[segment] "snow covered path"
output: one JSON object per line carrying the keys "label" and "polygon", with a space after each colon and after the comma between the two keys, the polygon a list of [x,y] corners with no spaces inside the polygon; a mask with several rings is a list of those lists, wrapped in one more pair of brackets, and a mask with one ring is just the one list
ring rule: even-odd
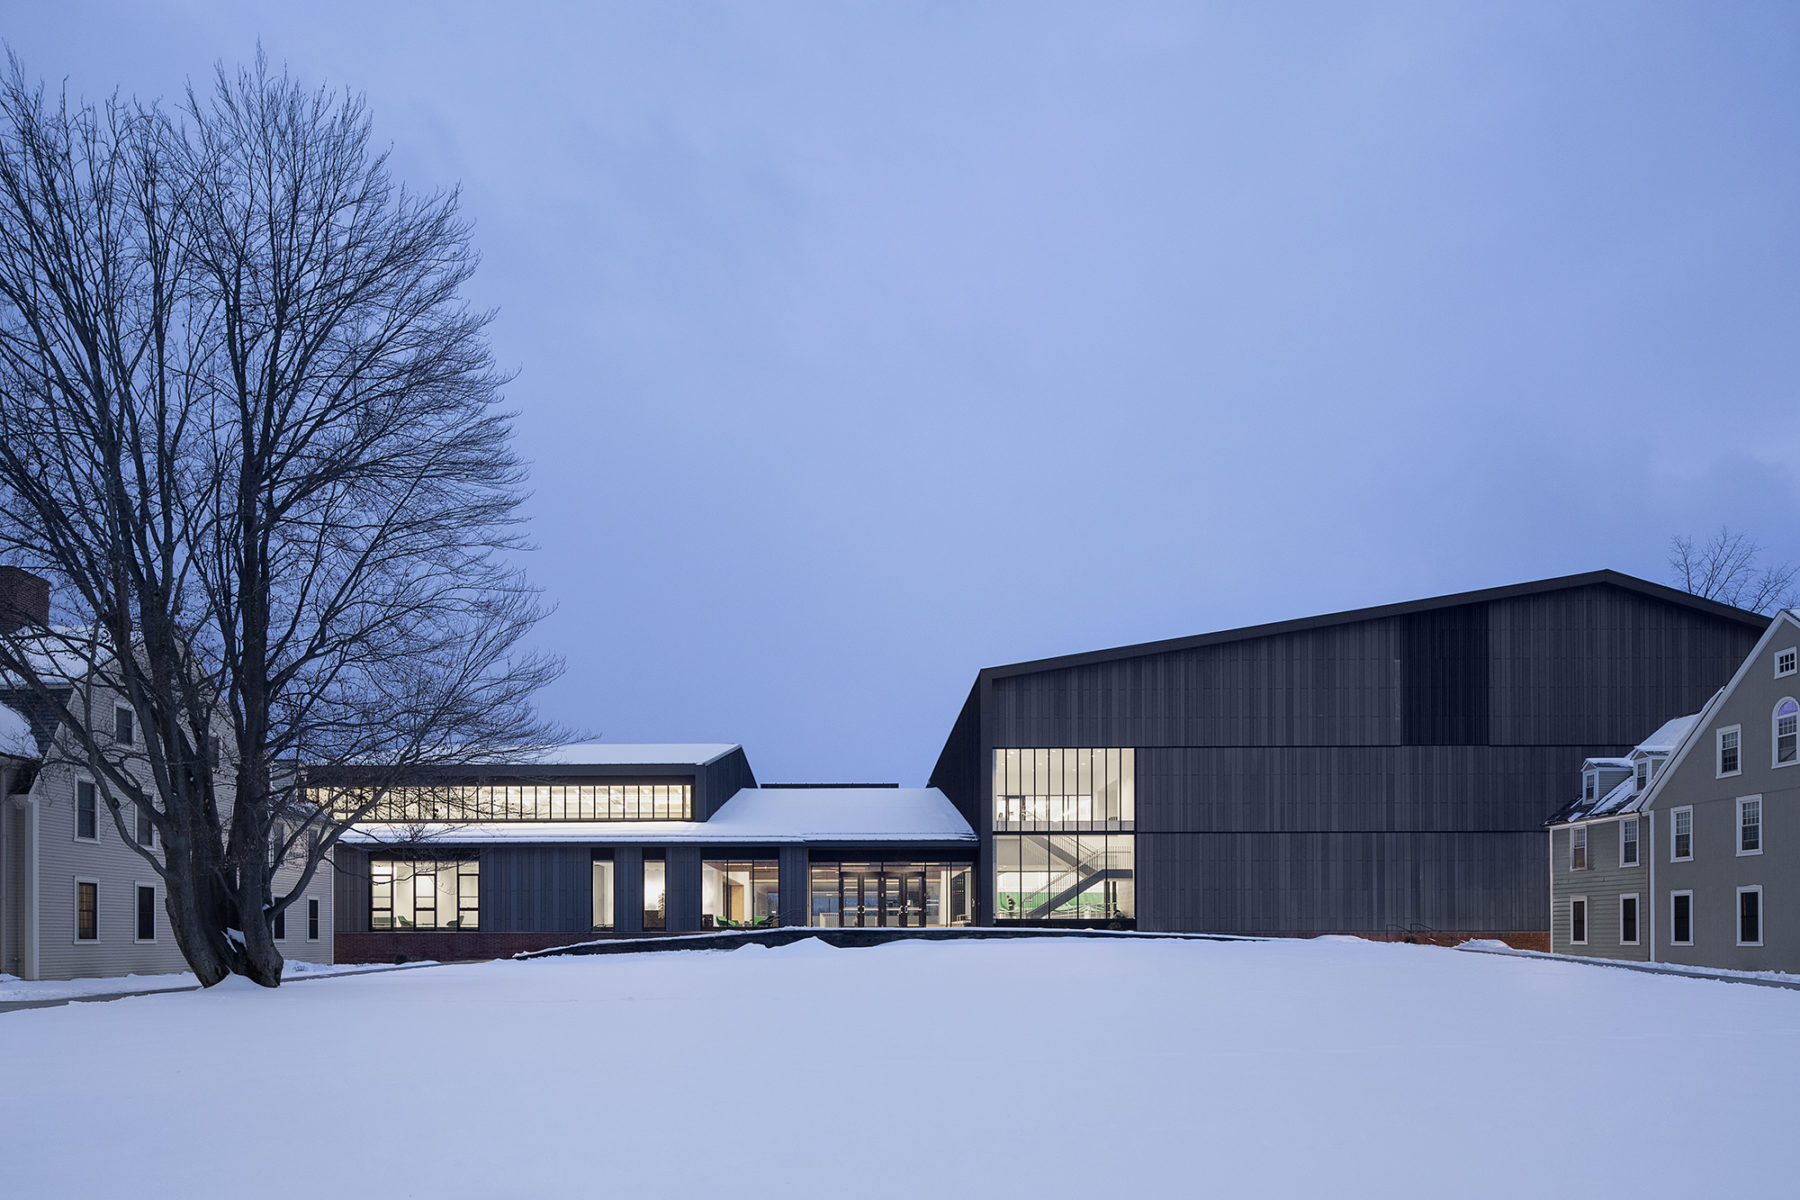
{"label": "snow covered path", "polygon": [[[245,985],[0,1016],[0,1129],[5,1129],[9,1196],[235,1196],[315,1196],[344,1188],[378,1197],[629,1195],[732,1197],[1105,1195],[1480,1196],[1790,1195],[1789,1136],[1800,1107],[1800,993],[1424,947],[1335,941],[1243,943],[1042,939],[832,949],[812,940],[781,948],[503,962],[341,978],[267,992]],[[249,1113],[229,1074],[245,1059],[262,1064],[268,1112]],[[196,1145],[188,1115],[197,1110],[216,1135]]]}

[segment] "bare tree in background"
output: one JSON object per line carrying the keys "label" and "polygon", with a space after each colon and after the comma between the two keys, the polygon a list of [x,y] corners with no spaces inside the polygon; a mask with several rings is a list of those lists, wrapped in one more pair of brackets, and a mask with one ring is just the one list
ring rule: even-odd
{"label": "bare tree in background", "polygon": [[[541,606],[513,564],[524,478],[484,331],[491,315],[470,309],[459,294],[478,262],[454,193],[415,195],[394,183],[360,97],[309,91],[259,56],[253,68],[219,74],[171,113],[133,102],[73,103],[28,81],[15,58],[0,85],[0,558],[52,582],[53,617],[0,635],[0,676],[34,696],[72,731],[60,754],[91,773],[121,835],[163,878],[173,934],[203,984],[237,973],[275,987],[282,965],[270,924],[305,888],[343,830],[401,774],[448,760],[472,761],[550,739],[530,700],[560,666],[522,647]],[[130,705],[143,736],[123,746],[69,685],[78,673]],[[306,791],[304,770],[355,767],[360,788],[328,798]],[[156,828],[161,854],[123,834],[140,813]],[[272,883],[278,862],[299,864],[299,882],[279,895]]]}
{"label": "bare tree in background", "polygon": [[1707,542],[1698,545],[1691,537],[1673,536],[1670,541],[1669,563],[1672,582],[1690,593],[1750,611],[1768,613],[1794,606],[1800,599],[1800,590],[1794,586],[1800,571],[1793,563],[1762,565],[1762,547],[1751,537],[1723,526]]}

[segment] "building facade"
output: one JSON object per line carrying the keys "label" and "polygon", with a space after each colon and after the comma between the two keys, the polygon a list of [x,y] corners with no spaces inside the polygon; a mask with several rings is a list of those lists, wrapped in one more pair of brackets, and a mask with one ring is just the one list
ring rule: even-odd
{"label": "building facade", "polygon": [[1580,795],[1549,820],[1551,948],[1553,952],[1626,961],[1650,960],[1651,842],[1654,830],[1641,808],[1650,787],[1699,718],[1692,715],[1668,721],[1624,757],[1591,758],[1582,763]]}
{"label": "building facade", "polygon": [[[886,787],[758,787],[742,747],[735,745],[570,746],[529,760],[437,770],[386,793],[337,847],[335,877],[338,962],[489,957],[601,938],[668,935],[779,925],[914,927],[962,925],[973,921],[975,837],[966,820],[934,789]],[[339,805],[367,803],[351,776],[315,782],[336,791]]]}
{"label": "building facade", "polygon": [[1691,712],[1722,685],[1765,628],[1768,619],[1614,572],[1603,572],[981,670],[930,776],[979,836],[979,921],[1131,923],[1140,929],[1294,935],[1341,933],[1447,941],[1478,935],[1548,949],[1550,883],[1542,827],[1571,759],[1621,757],[1671,713]]}
{"label": "building facade", "polygon": [[1654,961],[1740,970],[1800,972],[1800,792],[1800,616],[1790,609],[1779,614],[1721,691],[1704,708],[1665,769],[1650,786],[1639,806],[1653,831],[1650,847],[1650,878],[1654,901],[1647,914]]}

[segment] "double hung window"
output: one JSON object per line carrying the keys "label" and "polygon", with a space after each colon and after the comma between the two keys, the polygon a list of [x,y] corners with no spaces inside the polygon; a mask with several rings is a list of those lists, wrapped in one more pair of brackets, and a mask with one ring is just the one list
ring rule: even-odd
{"label": "double hung window", "polygon": [[1762,800],[1760,796],[1740,797],[1737,802],[1738,846],[1736,853],[1741,856],[1762,853]]}
{"label": "double hung window", "polygon": [[1785,697],[1777,704],[1772,715],[1772,764],[1777,767],[1792,765],[1800,761],[1800,703],[1791,697]]}
{"label": "double hung window", "polygon": [[1639,864],[1639,819],[1635,817],[1622,818],[1620,825],[1620,866],[1635,866]]}
{"label": "double hung window", "polygon": [[1717,731],[1716,737],[1717,759],[1717,776],[1721,778],[1738,775],[1741,771],[1741,726],[1731,726]]}
{"label": "double hung window", "polygon": [[1588,830],[1586,826],[1576,826],[1571,833],[1571,849],[1570,870],[1580,870],[1588,867]]}
{"label": "double hung window", "polygon": [[1687,861],[1693,858],[1693,810],[1689,805],[1672,810],[1671,815],[1672,832],[1671,843],[1671,861]]}

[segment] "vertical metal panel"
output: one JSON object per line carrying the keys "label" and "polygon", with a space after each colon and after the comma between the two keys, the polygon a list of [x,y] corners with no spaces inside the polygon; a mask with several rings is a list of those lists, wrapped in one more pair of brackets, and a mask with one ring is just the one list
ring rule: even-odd
{"label": "vertical metal panel", "polygon": [[691,932],[700,929],[701,901],[701,849],[696,846],[675,846],[667,851],[666,900],[666,913],[669,930],[673,932]]}
{"label": "vertical metal panel", "polygon": [[806,846],[782,846],[779,851],[780,925],[806,925],[809,920],[809,854]]}
{"label": "vertical metal panel", "polygon": [[591,851],[586,846],[488,846],[481,851],[482,928],[498,932],[581,932],[592,927],[592,882]]}
{"label": "vertical metal panel", "polygon": [[623,846],[614,849],[615,877],[615,930],[620,933],[643,933],[643,861],[641,848],[633,846]]}
{"label": "vertical metal panel", "polygon": [[332,850],[334,925],[335,932],[357,933],[370,931],[370,896],[368,862],[369,855],[361,849],[340,844]]}

